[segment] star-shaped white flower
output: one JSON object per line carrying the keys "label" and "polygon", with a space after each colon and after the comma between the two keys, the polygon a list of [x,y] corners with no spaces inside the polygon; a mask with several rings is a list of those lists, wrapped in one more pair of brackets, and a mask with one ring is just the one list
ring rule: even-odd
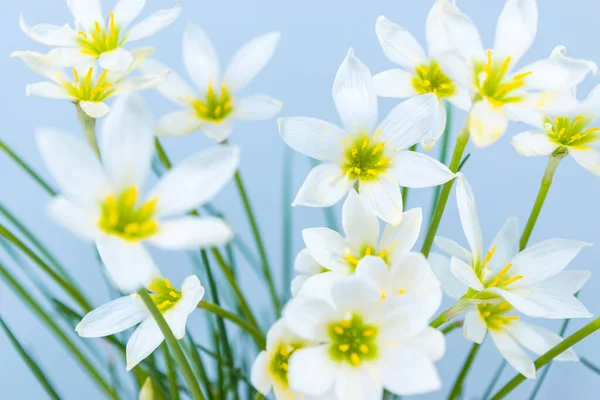
{"label": "star-shaped white flower", "polygon": [[82,238],[94,241],[113,281],[125,292],[133,292],[150,280],[155,271],[146,269],[151,262],[142,242],[148,242],[165,249],[190,249],[222,245],[231,239],[233,233],[223,220],[217,218],[189,216],[185,214],[207,202],[230,181],[238,165],[238,149],[230,146],[217,146],[189,157],[164,175],[152,190],[143,195],[142,186],[149,171],[154,147],[154,126],[150,112],[138,97],[124,96],[116,103],[112,113],[106,118],[99,135],[102,161],[86,143],[69,134],[46,130],[40,131],[37,137],[39,149],[50,173],[54,176],[62,194],[51,201],[48,211],[51,218]]}
{"label": "star-shaped white flower", "polygon": [[592,316],[582,303],[574,295],[574,287],[581,288],[591,274],[585,271],[563,271],[581,250],[591,244],[584,242],[561,239],[549,239],[527,248],[519,253],[519,229],[515,218],[509,219],[493,241],[488,252],[484,254],[482,237],[473,194],[470,185],[461,174],[457,179],[457,200],[462,226],[471,250],[467,250],[454,241],[441,237],[436,237],[435,242],[441,249],[452,256],[450,265],[432,261],[435,271],[443,286],[451,296],[458,296],[466,302],[472,301],[497,303],[503,299],[519,311],[531,317],[558,319],[575,318],[588,318]]}
{"label": "star-shaped white flower", "polygon": [[[497,23],[494,49],[484,50],[477,28],[469,18],[461,12],[452,0],[438,0],[432,9],[430,17],[436,22],[430,25],[428,36],[440,38],[438,42],[438,51],[446,54],[439,59],[445,71],[454,81],[468,89],[473,99],[474,103],[469,115],[468,125],[471,137],[477,146],[487,146],[496,141],[505,131],[509,120],[526,122],[539,119],[540,97],[546,94],[566,91],[580,83],[591,72],[596,73],[597,66],[593,62],[562,57],[552,57],[538,61],[521,68],[516,68],[517,63],[530,47],[536,35],[538,15],[536,0],[507,0]],[[541,106],[547,105],[545,100]]]}
{"label": "star-shaped white flower", "polygon": [[129,68],[123,71],[113,71],[103,70],[90,63],[80,64],[72,68],[72,78],[68,76],[63,69],[50,66],[44,61],[44,56],[38,53],[27,51],[14,52],[11,56],[21,58],[29,68],[50,80],[48,81],[26,85],[26,96],[36,96],[59,99],[64,99],[77,103],[86,114],[92,118],[99,118],[105,116],[110,111],[110,107],[105,101],[112,97],[154,87],[167,79],[169,71],[165,69],[156,74],[151,74],[134,77],[126,76],[138,66],[140,61],[150,53],[151,49],[146,48],[132,51],[136,61],[132,62]]}
{"label": "star-shaped white flower", "polygon": [[[163,342],[164,337],[159,327],[138,294],[134,293],[109,302],[88,313],[77,326],[76,330],[80,336],[90,338],[110,336],[124,331],[139,324],[137,328],[127,342],[126,350],[127,370],[131,370],[154,351]],[[162,314],[176,338],[181,340],[184,336],[187,318],[193,312],[204,295],[205,291],[197,277],[193,275],[184,279],[181,285],[181,290],[177,290],[167,279],[162,277],[152,260],[148,260],[147,269],[156,271],[150,280],[143,286],[150,291],[150,296]]]}
{"label": "star-shaped white flower", "polygon": [[[179,136],[201,130],[211,139],[219,143],[227,139],[232,130],[232,120],[260,120],[269,119],[279,112],[282,106],[281,102],[263,94],[259,94],[239,98],[238,93],[243,90],[268,63],[276,49],[281,35],[276,31],[254,38],[237,51],[222,76],[221,75],[218,56],[211,42],[201,28],[193,24],[188,24],[183,37],[183,59],[186,70],[195,87],[188,85],[181,77],[173,73],[157,89],[164,97],[178,105],[183,106],[184,110],[171,113],[161,118],[158,124],[157,135]],[[147,73],[155,74],[168,68],[162,64],[153,59],[144,61],[140,68]]]}
{"label": "star-shaped white flower", "polygon": [[130,28],[130,24],[139,14],[145,6],[146,0],[117,0],[115,6],[106,19],[103,14],[100,0],[67,0],[67,4],[75,20],[75,30],[68,23],[62,26],[43,24],[29,27],[21,15],[20,25],[22,30],[31,38],[36,41],[56,48],[43,57],[45,62],[56,67],[69,67],[96,60],[102,69],[121,71],[127,70],[135,60],[135,53],[124,48],[125,44],[145,38],[152,35],[172,23],[179,15],[181,11],[181,6],[158,11]]}
{"label": "star-shaped white flower", "polygon": [[403,207],[400,186],[419,188],[439,185],[453,178],[454,174],[444,165],[425,155],[407,150],[410,146],[431,135],[440,111],[437,97],[432,94],[421,95],[408,100],[395,107],[377,128],[378,108],[377,96],[370,70],[350,51],[338,70],[333,87],[333,98],[345,129],[319,119],[300,117],[283,118],[278,121],[281,137],[290,147],[308,156],[325,162],[312,170],[296,196],[293,204],[314,207],[327,207],[336,203],[356,184],[360,195],[379,217],[389,223],[396,224],[400,221]]}
{"label": "star-shaped white flower", "polygon": [[393,298],[382,300],[380,291],[370,280],[357,276],[351,276],[337,282],[332,288],[331,303],[317,297],[300,296],[291,301],[284,311],[284,320],[292,332],[306,340],[317,344],[297,349],[290,357],[288,377],[291,389],[308,395],[319,396],[334,392],[337,399],[370,400],[380,398],[384,389],[399,395],[413,395],[438,390],[441,385],[434,363],[444,355],[446,341],[440,332],[428,326],[419,307],[410,302],[396,303]]}
{"label": "star-shaped white flower", "polygon": [[432,93],[438,97],[439,101],[437,118],[430,136],[423,139],[421,143],[425,149],[430,149],[443,134],[446,124],[446,110],[443,100],[448,100],[460,109],[467,110],[471,107],[471,99],[466,88],[453,81],[445,72],[440,65],[440,59],[444,57],[446,53],[435,52],[439,48],[437,44],[442,38],[434,34],[436,21],[434,17],[434,13],[430,13],[426,22],[427,39],[430,51],[428,55],[412,35],[402,27],[390,21],[384,15],[378,18],[376,24],[376,33],[380,44],[386,56],[393,62],[399,65],[400,69],[393,69],[382,72],[374,76],[375,89],[380,97],[408,98],[423,94]]}

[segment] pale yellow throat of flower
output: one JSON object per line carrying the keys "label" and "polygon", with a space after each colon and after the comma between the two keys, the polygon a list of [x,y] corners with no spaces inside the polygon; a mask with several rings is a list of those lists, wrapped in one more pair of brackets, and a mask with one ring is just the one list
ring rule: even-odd
{"label": "pale yellow throat of flower", "polygon": [[204,99],[189,99],[188,101],[193,108],[198,119],[205,121],[218,123],[227,118],[234,111],[233,104],[234,99],[225,86],[220,86],[220,93],[215,92],[212,82],[209,83]]}
{"label": "pale yellow throat of flower", "polygon": [[154,217],[158,199],[154,199],[138,206],[138,188],[132,187],[120,193],[118,196],[109,195],[101,206],[101,216],[98,223],[100,228],[107,233],[118,236],[126,240],[133,241],[137,241],[154,235],[158,230],[158,224]]}
{"label": "pale yellow throat of flower", "polygon": [[557,117],[553,120],[547,118],[544,124],[544,126],[549,137],[555,144],[572,148],[583,149],[588,148],[590,144],[600,139],[600,127],[588,127],[590,120],[582,115],[574,117]]}
{"label": "pale yellow throat of flower", "polygon": [[113,94],[114,94],[114,89],[113,84],[107,78],[108,71],[104,70],[96,80],[94,80],[93,73],[93,67],[90,67],[84,77],[80,77],[78,71],[74,68],[72,69],[73,73],[73,82],[66,81],[62,83],[63,88],[76,100],[81,101],[101,102],[105,100]]}
{"label": "pale yellow throat of flower", "polygon": [[439,65],[435,60],[431,60],[429,64],[421,64],[415,68],[414,75],[411,82],[417,94],[424,94],[433,93],[439,98],[448,98],[454,96],[456,92],[456,87],[451,79],[447,76]]}
{"label": "pale yellow throat of flower", "polygon": [[385,149],[386,143],[381,140],[381,131],[377,131],[373,136],[365,133],[362,133],[353,138],[346,139],[345,144],[344,160],[342,165],[342,169],[351,180],[370,181],[378,180],[381,174],[385,173],[389,168],[391,163],[391,159],[385,155]]}
{"label": "pale yellow throat of flower", "polygon": [[121,29],[115,22],[114,14],[111,10],[107,26],[102,26],[101,22],[95,20],[93,28],[92,26],[87,33],[83,31],[79,31],[76,41],[80,48],[82,53],[90,56],[97,57],[104,53],[120,48],[126,38],[121,37]]}

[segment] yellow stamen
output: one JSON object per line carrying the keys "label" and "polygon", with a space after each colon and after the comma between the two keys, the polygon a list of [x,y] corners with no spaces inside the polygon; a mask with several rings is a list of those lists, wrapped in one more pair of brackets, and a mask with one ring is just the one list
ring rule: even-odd
{"label": "yellow stamen", "polygon": [[489,251],[487,252],[486,256],[483,261],[483,266],[487,265],[492,258],[497,248],[497,246],[493,246],[493,248]]}
{"label": "yellow stamen", "polygon": [[335,326],[334,328],[334,332],[339,335],[342,335],[344,333],[344,329],[340,326]]}
{"label": "yellow stamen", "polygon": [[352,353],[350,359],[353,365],[357,366],[361,363],[360,358],[357,353]]}
{"label": "yellow stamen", "polygon": [[365,255],[368,256],[372,254],[372,250],[371,247],[367,247],[365,251]]}
{"label": "yellow stamen", "polygon": [[385,144],[386,143],[381,143],[375,147],[372,153],[374,155],[381,151],[384,148]]}
{"label": "yellow stamen", "polygon": [[347,319],[345,319],[341,321],[341,323],[342,327],[347,328],[349,328],[351,325],[351,321]]}
{"label": "yellow stamen", "polygon": [[339,350],[343,352],[347,352],[348,351],[350,347],[349,344],[340,344],[338,347]]}
{"label": "yellow stamen", "polygon": [[532,74],[531,70],[514,76],[513,79],[516,80],[521,80],[526,77]]}
{"label": "yellow stamen", "polygon": [[523,277],[522,275],[519,275],[515,276],[506,280],[504,283],[504,285],[505,287],[512,283],[513,283],[518,280],[522,279]]}
{"label": "yellow stamen", "polygon": [[363,148],[361,149],[365,149],[368,146],[369,142],[369,136],[366,136],[363,142],[361,147]]}
{"label": "yellow stamen", "polygon": [[511,60],[511,56],[508,56],[504,61],[502,65],[501,66],[501,74],[504,75],[507,71],[509,67]]}
{"label": "yellow stamen", "polygon": [[364,354],[368,353],[369,351],[369,347],[367,345],[363,344],[362,343],[359,347],[359,351]]}
{"label": "yellow stamen", "polygon": [[376,331],[373,329],[368,329],[363,332],[363,336],[366,337],[370,337],[374,335],[375,335]]}

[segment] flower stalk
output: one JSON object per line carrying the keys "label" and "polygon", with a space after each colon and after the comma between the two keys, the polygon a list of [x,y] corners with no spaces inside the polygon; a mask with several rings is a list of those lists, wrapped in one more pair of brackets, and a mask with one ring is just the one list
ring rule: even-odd
{"label": "flower stalk", "polygon": [[454,400],[460,398],[462,391],[463,384],[468,372],[471,367],[475,357],[480,347],[480,344],[473,344],[473,345],[468,355],[458,376],[454,384],[448,397],[448,400]]}
{"label": "flower stalk", "polygon": [[96,119],[91,117],[87,114],[84,111],[79,104],[80,103],[75,103],[79,120],[86,139],[91,148],[95,151],[99,158],[101,157],[96,132]]}

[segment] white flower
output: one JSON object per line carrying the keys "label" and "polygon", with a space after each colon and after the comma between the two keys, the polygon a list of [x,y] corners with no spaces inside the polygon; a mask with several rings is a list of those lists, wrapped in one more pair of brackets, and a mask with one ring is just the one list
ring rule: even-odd
{"label": "white flower", "polygon": [[[232,119],[249,120],[260,120],[269,119],[279,112],[282,106],[281,102],[263,94],[259,94],[238,98],[237,94],[248,85],[270,60],[278,44],[281,35],[277,32],[271,32],[255,38],[246,44],[235,54],[221,77],[218,57],[212,44],[200,27],[189,23],[183,37],[183,59],[186,70],[196,88],[193,88],[176,74],[171,74],[167,80],[156,88],[164,97],[185,109],[165,115],[158,123],[157,135],[179,136],[201,130],[211,139],[219,143],[227,139],[232,130]],[[147,60],[139,67],[147,73],[155,74],[168,68],[155,60]]]}
{"label": "white flower", "polygon": [[[109,302],[88,313],[77,326],[76,330],[80,336],[89,338],[109,336],[126,330],[134,326],[139,325],[128,341],[126,348],[127,370],[131,369],[148,356],[163,342],[164,336],[139,295],[135,293]],[[150,259],[148,269],[154,269],[157,273],[145,285],[150,292],[150,296],[163,315],[174,335],[178,339],[182,339],[185,334],[185,328],[188,316],[193,312],[204,295],[204,290],[198,278],[193,275],[185,278],[179,291],[172,286],[168,279],[162,277],[156,267]]]}
{"label": "white flower", "polygon": [[383,389],[399,395],[409,395],[429,392],[440,389],[441,383],[433,361],[442,358],[445,348],[445,340],[440,332],[428,326],[416,304],[409,302],[397,303],[391,299],[381,300],[381,292],[369,280],[356,276],[343,278],[332,287],[332,303],[316,297],[300,296],[291,301],[284,311],[284,320],[291,331],[304,339],[318,344],[297,349],[290,357],[288,377],[290,386],[293,390],[312,396],[320,396],[333,390],[336,399],[368,400],[381,398]]}
{"label": "white flower", "polygon": [[332,283],[347,275],[354,273],[361,260],[367,256],[377,256],[390,266],[400,263],[403,256],[409,253],[418,238],[422,219],[421,208],[412,209],[403,213],[397,226],[388,224],[380,238],[379,222],[376,215],[368,208],[363,200],[354,189],[350,189],[348,196],[343,205],[342,215],[343,225],[347,238],[342,237],[339,233],[327,228],[311,228],[303,230],[303,239],[307,248],[299,253],[296,259],[295,267],[301,274],[292,283],[293,293],[328,291]]}
{"label": "white flower", "polygon": [[311,157],[326,162],[312,169],[292,204],[316,207],[326,207],[337,203],[356,184],[360,194],[380,218],[395,225],[402,217],[402,200],[400,186],[419,188],[434,186],[444,183],[453,178],[454,174],[441,163],[425,155],[407,150],[410,146],[431,135],[439,110],[437,97],[432,94],[421,95],[408,100],[394,108],[379,126],[375,127],[378,116],[376,92],[370,71],[355,55],[351,48],[336,75],[333,90],[334,100],[345,129],[321,120],[302,117],[283,118],[278,121],[281,137],[292,148]]}
{"label": "white flower", "polygon": [[101,0],[67,0],[67,4],[75,20],[75,30],[68,24],[61,26],[44,24],[31,27],[27,25],[22,15],[20,22],[21,29],[31,38],[36,41],[56,48],[43,57],[46,62],[56,67],[68,67],[96,60],[101,67],[108,70],[119,71],[127,70],[135,60],[135,51],[126,50],[123,46],[127,43],[142,39],[154,34],[172,23],[179,15],[181,11],[180,6],[169,9],[157,11],[129,29],[130,23],[135,19],[144,7],[146,0],[117,0],[115,7],[109,14],[107,20],[102,14]]}
{"label": "white flower", "polygon": [[376,33],[380,44],[386,56],[393,62],[399,65],[400,69],[393,69],[382,72],[374,76],[374,83],[378,95],[383,97],[408,98],[422,94],[433,93],[439,98],[437,118],[430,136],[424,138],[421,142],[424,148],[430,149],[444,132],[446,121],[446,111],[443,100],[446,99],[456,106],[464,110],[469,110],[471,106],[471,101],[468,91],[462,86],[453,81],[445,72],[440,65],[439,59],[445,57],[444,53],[436,53],[437,44],[442,38],[434,34],[436,21],[434,17],[434,13],[430,13],[427,19],[426,28],[430,51],[429,56],[410,33],[402,27],[390,21],[384,15],[378,18],[376,24]]}
{"label": "white flower", "polygon": [[142,241],[167,249],[191,249],[225,244],[232,236],[232,231],[220,218],[184,216],[185,213],[207,202],[229,182],[238,166],[238,149],[234,147],[218,146],[191,156],[163,176],[147,195],[142,195],[142,186],[149,171],[153,153],[154,127],[150,112],[138,97],[125,96],[116,103],[113,111],[105,120],[100,133],[101,162],[89,145],[68,134],[46,130],[39,132],[37,139],[39,148],[49,171],[53,175],[63,194],[51,201],[48,210],[50,217],[79,236],[95,242],[113,280],[124,292],[131,292],[142,286],[155,271],[147,269],[149,256],[143,246]]}
{"label": "white flower", "polygon": [[89,63],[81,64],[76,67],[72,67],[72,78],[68,77],[66,73],[60,68],[53,67],[47,64],[41,54],[28,51],[15,52],[10,56],[21,58],[29,68],[50,80],[45,82],[30,84],[26,86],[26,96],[39,96],[43,97],[69,100],[78,103],[86,114],[93,118],[100,118],[109,112],[110,108],[105,102],[108,98],[122,94],[151,88],[166,80],[170,72],[166,69],[156,74],[131,77],[126,76],[152,51],[148,49],[139,49],[131,52],[136,59],[128,69],[119,72],[115,71],[101,70]]}
{"label": "white flower", "polygon": [[578,102],[573,98],[566,99],[563,109],[557,109],[556,107],[540,119],[537,129],[518,134],[512,139],[512,144],[519,154],[527,156],[547,156],[560,149],[568,151],[579,164],[596,175],[600,175],[600,127],[593,124],[598,122],[600,107],[600,84],[589,95],[583,102]]}
{"label": "white flower", "polygon": [[481,42],[477,28],[469,18],[461,12],[452,0],[438,0],[432,9],[430,17],[436,21],[432,24],[427,36],[440,38],[437,51],[447,54],[440,58],[444,70],[453,80],[467,88],[473,97],[474,103],[469,115],[469,126],[470,134],[477,146],[486,146],[491,144],[503,134],[509,120],[526,122],[539,119],[539,98],[547,93],[554,93],[566,91],[580,83],[588,73],[596,71],[596,64],[589,61],[571,59],[564,57],[552,57],[538,61],[521,68],[515,68],[516,64],[530,47],[536,35],[538,14],[536,0],[507,0],[497,23],[494,49],[485,51]]}
{"label": "white flower", "polygon": [[[497,349],[511,366],[528,378],[535,379],[536,375],[536,369],[533,361],[522,348],[523,347],[538,355],[542,355],[562,341],[561,337],[545,328],[521,321],[518,315],[509,315],[514,308],[507,302],[492,304],[478,304],[466,314],[463,327],[463,334],[467,339],[480,344],[482,343],[488,331]],[[559,361],[579,361],[573,349],[568,349],[552,360]]]}
{"label": "white flower", "polygon": [[[472,190],[464,177],[459,174],[457,186],[457,201],[462,225],[471,251],[465,249],[454,241],[441,237],[436,237],[435,242],[440,248],[452,256],[450,266],[433,263],[437,275],[443,285],[450,287],[449,293],[458,294],[456,279],[463,284],[463,300],[467,301],[496,303],[504,299],[519,311],[531,317],[559,319],[592,317],[590,313],[573,294],[589,279],[590,273],[583,271],[563,271],[566,267],[583,248],[591,244],[583,242],[561,239],[549,239],[527,248],[519,253],[519,231],[516,219],[510,218],[493,241],[488,252],[484,256],[481,232]],[[448,279],[448,266],[455,279]]]}

